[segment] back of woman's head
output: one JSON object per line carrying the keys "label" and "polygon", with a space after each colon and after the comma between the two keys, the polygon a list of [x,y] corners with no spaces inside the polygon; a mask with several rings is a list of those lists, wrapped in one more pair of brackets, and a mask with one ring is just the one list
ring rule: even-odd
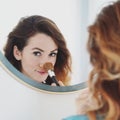
{"label": "back of woman's head", "polygon": [[[93,96],[97,98],[98,100],[98,102],[102,102],[99,110],[102,109],[106,112],[106,120],[108,120],[108,118],[110,118],[109,120],[119,120],[120,118],[120,71],[120,1],[116,1],[105,7],[104,7],[98,15],[93,25],[89,26],[89,35],[88,46],[88,50],[90,54],[90,61],[93,66],[93,70],[91,71],[89,83],[90,87],[90,89],[92,92]],[[101,96],[101,99],[99,99],[99,96]]]}

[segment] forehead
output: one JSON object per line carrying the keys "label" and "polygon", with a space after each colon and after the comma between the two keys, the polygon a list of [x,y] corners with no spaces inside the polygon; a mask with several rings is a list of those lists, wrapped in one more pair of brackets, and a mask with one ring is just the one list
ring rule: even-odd
{"label": "forehead", "polygon": [[38,33],[28,39],[28,42],[27,47],[35,48],[35,47],[45,50],[53,50],[58,48],[58,47],[55,43],[53,39],[49,36],[43,33]]}

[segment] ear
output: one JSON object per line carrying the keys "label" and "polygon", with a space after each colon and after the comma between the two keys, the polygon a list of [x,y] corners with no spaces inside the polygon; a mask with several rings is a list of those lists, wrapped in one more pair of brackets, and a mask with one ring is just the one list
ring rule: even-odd
{"label": "ear", "polygon": [[21,60],[22,56],[21,51],[17,49],[19,48],[16,46],[13,47],[13,52],[14,56],[16,59],[17,60]]}

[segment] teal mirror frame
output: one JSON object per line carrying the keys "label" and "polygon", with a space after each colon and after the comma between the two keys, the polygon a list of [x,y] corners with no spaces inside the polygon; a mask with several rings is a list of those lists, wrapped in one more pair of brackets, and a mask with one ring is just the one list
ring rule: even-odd
{"label": "teal mirror frame", "polygon": [[26,83],[30,86],[36,88],[40,90],[43,90],[47,92],[57,92],[61,93],[66,92],[72,92],[81,90],[85,88],[86,88],[86,82],[83,82],[75,85],[65,86],[60,86],[62,87],[56,86],[52,86],[40,83],[38,83],[38,82],[31,79],[26,76],[17,70],[6,58],[0,50],[0,60],[3,66],[7,69],[13,74],[21,80],[22,83],[23,81],[26,85]]}

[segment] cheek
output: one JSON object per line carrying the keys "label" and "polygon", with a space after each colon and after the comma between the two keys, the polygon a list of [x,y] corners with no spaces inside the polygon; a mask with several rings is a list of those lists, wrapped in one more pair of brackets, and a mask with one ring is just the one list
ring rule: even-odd
{"label": "cheek", "polygon": [[28,64],[33,64],[37,63],[38,59],[35,59],[37,58],[33,55],[29,54],[24,54],[23,59],[22,58],[23,62],[24,62]]}
{"label": "cheek", "polygon": [[23,59],[22,58],[22,62],[21,60],[23,67],[29,67],[34,66],[38,63],[33,59],[29,59],[31,58],[27,57]]}

